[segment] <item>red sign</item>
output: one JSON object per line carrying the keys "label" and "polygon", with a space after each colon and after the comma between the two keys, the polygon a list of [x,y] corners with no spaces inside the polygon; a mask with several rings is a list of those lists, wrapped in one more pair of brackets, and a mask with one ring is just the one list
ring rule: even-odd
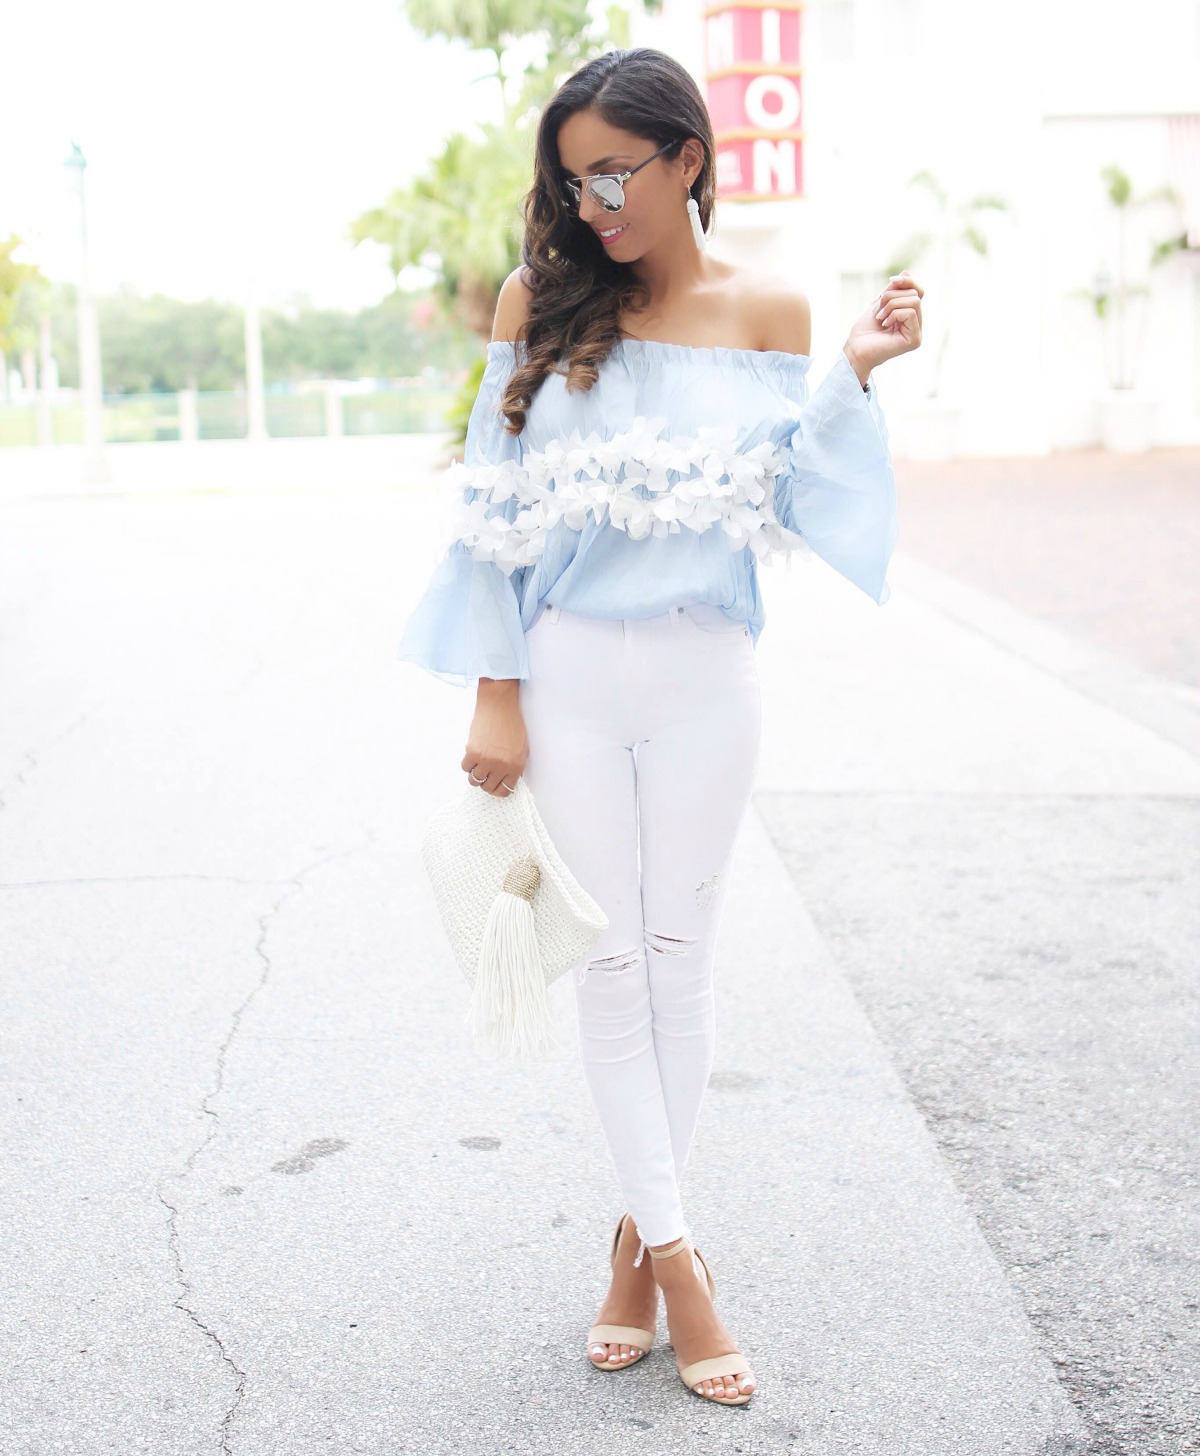
{"label": "red sign", "polygon": [[745,200],[802,197],[802,143],[801,53],[803,0],[793,3],[718,3],[704,9],[706,100],[716,140],[716,193],[719,198]]}

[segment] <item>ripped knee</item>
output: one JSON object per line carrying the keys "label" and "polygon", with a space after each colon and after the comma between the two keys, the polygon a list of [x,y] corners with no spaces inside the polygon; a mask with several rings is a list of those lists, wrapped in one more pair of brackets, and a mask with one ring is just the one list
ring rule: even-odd
{"label": "ripped knee", "polygon": [[641,961],[641,951],[636,949],[587,961],[579,969],[577,975],[577,984],[582,984],[589,971],[595,970],[607,975],[614,975],[633,971]]}
{"label": "ripped knee", "polygon": [[696,886],[695,895],[698,905],[705,906],[711,903],[717,892],[718,883],[720,879],[720,870]]}
{"label": "ripped knee", "polygon": [[696,938],[669,937],[647,929],[646,934],[647,946],[661,954],[676,956],[686,955],[690,949],[696,945]]}

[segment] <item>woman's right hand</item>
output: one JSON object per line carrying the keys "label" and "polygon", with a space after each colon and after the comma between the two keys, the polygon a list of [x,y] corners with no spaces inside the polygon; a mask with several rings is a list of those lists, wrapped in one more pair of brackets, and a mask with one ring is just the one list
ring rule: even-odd
{"label": "woman's right hand", "polygon": [[514,789],[527,761],[529,748],[525,724],[520,708],[518,679],[479,679],[476,705],[461,766],[469,775],[472,786],[499,797],[507,797]]}

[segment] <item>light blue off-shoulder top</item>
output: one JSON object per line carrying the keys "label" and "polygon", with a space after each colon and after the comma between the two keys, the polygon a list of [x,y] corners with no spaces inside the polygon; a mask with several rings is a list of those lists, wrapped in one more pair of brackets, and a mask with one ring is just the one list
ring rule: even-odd
{"label": "light blue off-shoulder top", "polygon": [[568,392],[564,374],[550,373],[535,392],[520,436],[508,434],[499,403],[524,344],[492,340],[462,451],[441,480],[449,521],[443,553],[405,625],[396,656],[460,687],[481,678],[528,678],[525,633],[544,604],[603,619],[643,618],[683,605],[711,630],[748,630],[756,644],[766,621],[757,568],[776,559],[814,553],[882,606],[891,594],[885,577],[898,532],[895,485],[887,429],[873,378],[865,391],[843,349],[810,398],[810,356],[622,338],[604,361],[591,390]]}

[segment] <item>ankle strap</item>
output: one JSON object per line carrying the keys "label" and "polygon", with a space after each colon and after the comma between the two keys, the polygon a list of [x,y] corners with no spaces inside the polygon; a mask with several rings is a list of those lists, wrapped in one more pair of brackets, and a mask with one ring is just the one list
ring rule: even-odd
{"label": "ankle strap", "polygon": [[652,1258],[657,1259],[669,1257],[679,1252],[688,1245],[688,1238],[684,1236],[665,1248],[657,1249],[647,1246]]}

